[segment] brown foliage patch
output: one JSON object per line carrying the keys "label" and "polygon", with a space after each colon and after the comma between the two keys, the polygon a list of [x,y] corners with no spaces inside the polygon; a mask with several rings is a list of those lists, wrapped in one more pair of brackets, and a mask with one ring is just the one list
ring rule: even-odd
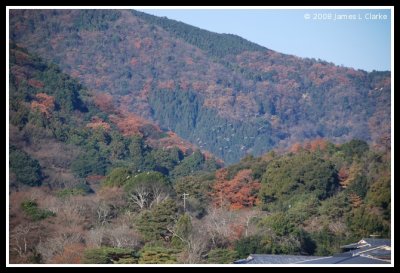
{"label": "brown foliage patch", "polygon": [[257,194],[260,187],[260,182],[252,178],[252,170],[248,169],[245,169],[238,172],[233,179],[229,180],[227,178],[227,169],[221,169],[216,172],[216,181],[213,187],[213,202],[215,206],[220,207],[227,206],[230,210],[234,210],[241,209],[247,207],[251,207],[255,206],[258,201]]}
{"label": "brown foliage patch", "polygon": [[43,113],[47,116],[49,116],[54,109],[55,105],[55,100],[53,96],[48,95],[44,93],[38,93],[37,95],[36,93],[35,99],[36,100],[32,101],[31,106],[32,109],[37,109],[42,113]]}
{"label": "brown foliage patch", "polygon": [[165,81],[160,81],[158,84],[158,88],[160,89],[164,89],[173,90],[175,88],[175,84],[173,80],[169,80]]}
{"label": "brown foliage patch", "polygon": [[132,66],[136,66],[138,63],[138,62],[137,58],[133,57],[130,62],[130,63]]}
{"label": "brown foliage patch", "polygon": [[157,126],[153,124],[149,121],[135,114],[126,112],[117,116],[110,116],[110,120],[117,125],[117,126],[121,132],[124,136],[129,136],[138,135],[143,136],[142,129],[145,126],[152,126],[154,130],[161,132],[161,131],[158,126]]}
{"label": "brown foliage patch", "polygon": [[28,79],[28,84],[36,88],[43,88],[44,86],[44,84],[40,81],[34,79],[30,79],[29,81]]}
{"label": "brown foliage patch", "polygon": [[19,51],[15,51],[16,62],[19,63],[24,63],[28,61],[30,59],[28,54],[27,54],[23,52],[18,50]]}
{"label": "brown foliage patch", "polygon": [[93,129],[97,129],[102,128],[105,130],[110,130],[110,125],[102,120],[102,119],[96,116],[94,117],[93,117],[91,122],[86,125],[86,127]]}
{"label": "brown foliage patch", "polygon": [[103,111],[108,113],[112,113],[116,110],[115,109],[113,102],[113,98],[110,94],[106,93],[98,93],[94,98],[94,102],[97,107]]}
{"label": "brown foliage patch", "polygon": [[85,249],[84,245],[79,243],[73,243],[65,246],[64,247],[61,253],[53,257],[50,261],[50,263],[55,264],[80,264],[83,256],[83,253]]}
{"label": "brown foliage patch", "polygon": [[318,150],[324,151],[326,149],[328,142],[327,140],[321,138],[317,138],[309,141],[304,142],[303,144],[299,143],[295,143],[289,148],[289,152],[296,153],[300,152],[301,150],[305,150],[309,151],[314,152]]}
{"label": "brown foliage patch", "polygon": [[177,147],[185,154],[187,154],[190,150],[192,151],[196,149],[197,147],[189,142],[181,138],[175,133],[171,131],[167,131],[167,136],[157,140],[151,140],[149,141],[151,146],[158,147],[164,147],[168,149],[175,147]]}

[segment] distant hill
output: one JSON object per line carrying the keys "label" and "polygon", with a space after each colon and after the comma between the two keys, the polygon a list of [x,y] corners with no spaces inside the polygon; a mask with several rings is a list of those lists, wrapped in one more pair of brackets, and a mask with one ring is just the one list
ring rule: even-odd
{"label": "distant hill", "polygon": [[[214,170],[219,166],[209,153],[201,154],[195,146],[180,138],[174,132],[164,132],[157,125],[139,116],[114,107],[111,96],[104,94],[95,95],[85,87],[69,76],[61,72],[57,65],[46,62],[11,42],[10,47],[10,166],[10,188],[19,188],[24,185],[33,186],[45,185],[52,189],[69,188],[88,183],[94,179],[101,179],[114,168],[125,167],[134,172],[155,171],[174,177],[204,170]],[[197,159],[194,165],[193,158]]]}
{"label": "distant hill", "polygon": [[337,143],[356,138],[373,143],[379,142],[381,137],[390,135],[390,72],[367,72],[339,66],[319,60],[304,59],[270,50],[234,35],[213,33],[183,23],[130,10],[10,10],[10,40],[43,58],[59,65],[63,72],[77,79],[95,94],[111,95],[110,102],[114,107],[155,122],[163,129],[173,132],[201,148],[211,152],[228,163],[236,162],[247,154],[259,155],[275,147],[285,148],[308,139],[325,138]]}
{"label": "distant hill", "polygon": [[[391,219],[390,72],[369,72],[336,66],[325,62],[280,54],[234,35],[213,33],[175,21],[129,10],[11,10],[10,15],[9,77],[9,148],[7,156],[9,163],[9,257],[12,264],[156,264],[222,264],[245,258],[252,253],[329,256],[340,251],[340,247],[371,235],[391,238]],[[222,167],[221,158],[229,165]]]}

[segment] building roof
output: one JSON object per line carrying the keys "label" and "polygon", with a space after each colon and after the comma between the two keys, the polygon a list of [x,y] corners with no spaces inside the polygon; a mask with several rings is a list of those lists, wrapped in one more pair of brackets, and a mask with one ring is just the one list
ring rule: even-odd
{"label": "building roof", "polygon": [[368,246],[350,251],[350,254],[351,252],[353,256],[356,255],[361,255],[380,256],[390,256],[391,254],[391,247],[388,247],[384,245],[380,246],[378,246],[372,247],[373,246]]}
{"label": "building roof", "polygon": [[272,255],[256,254],[252,254],[246,259],[239,260],[234,262],[236,264],[390,264],[390,261],[387,261],[366,256],[362,256],[358,255],[354,256],[350,253],[344,253],[328,257],[312,256],[288,255]]}
{"label": "building roof", "polygon": [[239,260],[234,262],[236,264],[291,264],[295,263],[312,259],[318,258],[318,256],[312,256],[290,255],[284,255],[256,254],[252,254],[246,259]]}
{"label": "building roof", "polygon": [[368,238],[364,238],[359,241],[359,242],[346,245],[345,245],[340,248],[349,249],[356,249],[366,247],[372,247],[383,246],[383,245],[391,247],[391,241],[390,239],[386,239]]}
{"label": "building roof", "polygon": [[391,241],[392,240],[388,239],[363,238],[359,242],[343,246],[341,247],[344,249],[349,249],[349,251],[353,256],[357,255],[366,256],[384,259],[390,259],[391,255]]}
{"label": "building roof", "polygon": [[328,257],[314,256],[288,255],[255,254],[251,254],[247,259],[238,260],[233,263],[238,264],[389,264],[391,259],[391,239],[362,238],[359,242],[343,246],[341,247],[350,251],[333,255]]}
{"label": "building roof", "polygon": [[383,260],[370,257],[358,255],[354,256],[350,253],[343,253],[347,255],[340,254],[342,255],[335,255],[330,257],[326,257],[318,258],[310,260],[298,262],[300,264],[390,264],[390,261],[385,261]]}
{"label": "building roof", "polygon": [[391,250],[389,249],[390,250],[383,248],[377,248],[379,249],[374,249],[367,252],[366,252],[364,256],[366,255],[371,256],[378,258],[383,258],[383,259],[387,258],[390,259],[391,255]]}
{"label": "building roof", "polygon": [[374,246],[383,246],[381,245],[391,246],[391,241],[390,239],[386,239],[370,238],[364,238],[360,240],[359,243],[364,243],[368,244],[373,247]]}

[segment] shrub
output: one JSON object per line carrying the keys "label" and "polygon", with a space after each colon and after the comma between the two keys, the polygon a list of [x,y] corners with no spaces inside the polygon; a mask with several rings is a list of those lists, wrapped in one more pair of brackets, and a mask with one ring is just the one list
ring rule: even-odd
{"label": "shrub", "polygon": [[15,174],[17,181],[30,186],[39,186],[43,177],[42,176],[41,167],[39,163],[36,159],[31,158],[28,154],[23,151],[18,149],[14,146],[10,146],[10,155],[9,159],[10,167],[11,171]]}
{"label": "shrub", "polygon": [[131,173],[127,168],[119,167],[118,168],[114,168],[107,176],[104,182],[103,183],[104,186],[115,186],[119,187],[124,185],[128,180],[131,176]]}
{"label": "shrub", "polygon": [[140,257],[138,263],[141,264],[175,264],[177,263],[177,259],[176,255],[177,251],[172,249],[168,249],[163,247],[144,247],[140,253]]}
{"label": "shrub", "polygon": [[232,263],[238,258],[238,254],[236,251],[227,249],[223,249],[217,248],[219,249],[214,249],[209,252],[208,255],[208,263],[213,264],[228,264]]}
{"label": "shrub", "polygon": [[84,256],[83,263],[88,264],[102,264],[123,263],[133,263],[131,264],[137,263],[137,257],[133,251],[129,249],[105,247],[100,248],[88,249],[84,251]]}
{"label": "shrub", "polygon": [[81,195],[85,195],[91,193],[93,193],[93,191],[90,187],[90,186],[84,183],[81,183],[76,186],[77,187],[72,188],[68,188],[60,190],[57,192],[57,196],[61,198],[65,198],[71,196]]}
{"label": "shrub", "polygon": [[42,220],[47,218],[51,216],[56,216],[56,214],[55,213],[51,211],[38,208],[38,204],[34,201],[32,200],[29,200],[22,202],[21,205],[22,210],[32,219],[30,220],[37,221]]}

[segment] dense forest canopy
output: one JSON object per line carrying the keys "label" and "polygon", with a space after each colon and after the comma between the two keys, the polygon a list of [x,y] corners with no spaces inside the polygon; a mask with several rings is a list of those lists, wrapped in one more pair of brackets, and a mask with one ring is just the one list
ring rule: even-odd
{"label": "dense forest canopy", "polygon": [[328,256],[340,252],[340,246],[374,235],[390,239],[391,226],[390,74],[386,72],[365,72],[318,61],[281,54],[232,35],[216,34],[178,22],[134,11],[118,10],[12,10],[10,18],[9,91],[9,181],[10,263],[101,264],[229,263],[255,253]]}
{"label": "dense forest canopy", "polygon": [[107,113],[98,108],[91,93],[74,79],[62,73],[55,65],[47,63],[11,43],[10,58],[10,248],[11,262],[21,263],[230,263],[251,253],[330,255],[339,251],[339,246],[374,233],[384,237],[390,236],[390,149],[369,146],[365,141],[355,140],[339,145],[320,139],[293,145],[288,152],[281,154],[272,151],[260,157],[247,156],[236,164],[223,168],[212,158],[208,158],[199,151],[183,151],[177,147],[154,147],[149,145],[151,136],[161,140],[170,137],[159,133],[154,126],[154,133],[125,136]]}
{"label": "dense forest canopy", "polygon": [[260,155],[274,147],[287,148],[296,143],[320,137],[329,139],[335,143],[342,143],[355,138],[374,144],[379,143],[381,136],[390,136],[390,76],[390,72],[365,72],[314,59],[302,59],[295,56],[282,54],[255,44],[235,35],[214,33],[179,22],[135,11],[123,10],[12,10],[10,18],[10,37],[15,42],[46,59],[58,64],[63,71],[78,79],[97,94],[111,94],[114,105],[157,123],[164,129],[171,130],[201,149],[209,151],[229,164],[237,162],[247,154]]}

